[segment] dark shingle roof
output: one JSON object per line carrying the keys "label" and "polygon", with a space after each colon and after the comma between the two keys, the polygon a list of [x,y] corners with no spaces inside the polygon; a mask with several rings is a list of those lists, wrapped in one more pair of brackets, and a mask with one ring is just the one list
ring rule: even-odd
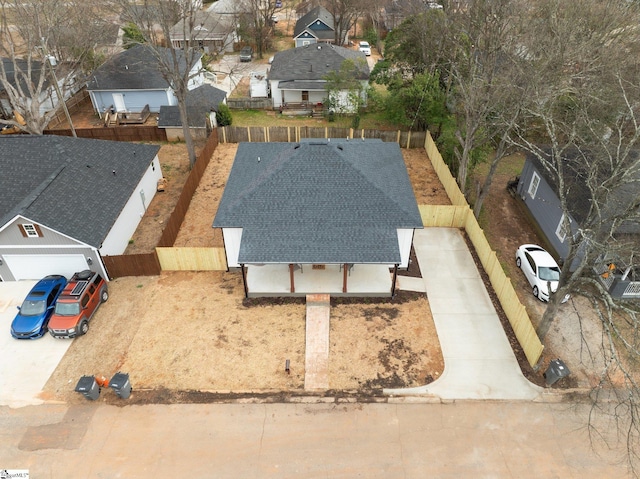
{"label": "dark shingle roof", "polygon": [[[29,62],[22,59],[16,59],[14,64],[13,60],[9,58],[0,58],[0,60],[4,69],[8,83],[14,87],[17,87],[16,78],[16,65],[18,70],[18,78],[23,89],[27,91],[28,87],[25,81],[25,75],[28,75]],[[39,81],[42,68],[42,63],[38,61],[32,60],[31,63],[31,82],[33,85],[37,85]],[[0,91],[5,91],[4,86],[0,83]],[[44,86],[48,85],[48,82],[45,77]]]}
{"label": "dark shingle roof", "polygon": [[310,140],[299,143],[241,143],[213,224],[214,227],[242,227],[243,231],[239,257],[240,263],[400,263],[397,233],[397,228],[422,228],[422,222],[408,174],[398,145],[377,140]]}
{"label": "dark shingle roof", "polygon": [[[205,119],[207,114],[213,111],[218,111],[218,106],[226,99],[226,92],[207,84],[205,84],[188,92],[186,101],[187,105],[189,123],[191,127],[206,127]],[[161,106],[159,114],[158,127],[169,127],[182,126],[178,106]]]}
{"label": "dark shingle roof", "polygon": [[[149,90],[160,89],[165,90],[169,88],[169,84],[162,75],[157,54],[170,55],[169,49],[161,48],[156,48],[156,54],[150,46],[137,45],[114,56],[94,72],[88,84],[88,90]],[[186,61],[182,52],[178,49],[176,53],[181,63],[181,69],[186,69]]]}
{"label": "dark shingle roof", "polygon": [[[585,161],[585,157],[589,158],[591,153],[574,150],[563,151],[562,157],[563,177],[565,186],[567,206],[570,214],[579,224],[584,226],[589,215],[592,202],[592,194],[586,182],[590,179],[599,185],[604,185],[612,176],[612,172],[608,170],[608,162]],[[627,182],[616,187],[605,193],[606,188],[600,186],[599,194],[604,195],[599,198],[602,218],[610,218],[636,204],[636,200],[640,195],[640,171],[636,171]],[[546,170],[539,157],[527,152],[527,160],[533,164],[536,170],[545,180],[558,198],[560,194],[556,178]],[[639,228],[634,219],[626,222],[615,231],[619,232],[638,232]],[[543,146],[540,150],[540,154],[545,156],[547,161],[551,161],[551,148]],[[629,152],[630,165],[634,165],[639,152]],[[594,167],[601,168],[594,173]],[[623,171],[626,174],[633,170],[627,170]]]}
{"label": "dark shingle roof", "polygon": [[159,150],[158,146],[56,136],[34,136],[20,135],[0,138],[0,227],[4,225],[18,214],[92,246],[99,247],[103,241]]}
{"label": "dark shingle roof", "polygon": [[[311,10],[297,21],[294,30],[294,38],[296,38],[304,32],[307,31],[313,36],[323,40],[330,40],[334,38],[335,34],[334,20],[330,12],[320,5]],[[307,29],[310,25],[319,20],[330,28],[330,30],[319,30]]]}
{"label": "dark shingle roof", "polygon": [[269,74],[269,79],[274,80],[323,80],[329,72],[340,70],[343,62],[348,59],[353,60],[359,68],[360,73],[358,79],[367,80],[370,73],[366,58],[362,52],[328,44],[317,43],[275,53]]}

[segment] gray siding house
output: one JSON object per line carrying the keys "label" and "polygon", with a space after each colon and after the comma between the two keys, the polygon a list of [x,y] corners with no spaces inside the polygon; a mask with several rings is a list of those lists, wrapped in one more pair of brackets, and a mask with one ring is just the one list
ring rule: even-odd
{"label": "gray siding house", "polygon": [[[160,71],[157,56],[152,49],[143,45],[137,45],[113,57],[95,71],[91,76],[87,86],[94,109],[101,118],[105,111],[112,109],[118,112],[141,112],[147,104],[150,111],[156,113],[160,111],[160,107],[166,105],[177,105],[177,99],[171,87]],[[204,79],[201,58],[197,59],[193,65],[187,66],[183,57],[182,62],[182,68],[190,70],[190,77],[189,90],[204,84]],[[169,49],[159,49],[160,54],[170,55]],[[178,56],[182,56],[182,51],[177,51]]]}
{"label": "gray siding house", "polygon": [[0,136],[0,268],[0,281],[13,281],[28,279],[39,279],[49,274],[64,274],[68,279],[74,272],[88,268],[107,276],[101,256],[122,254],[156,192],[157,182],[162,175],[158,156],[159,146],[55,136],[19,136]]}
{"label": "gray siding house", "polygon": [[300,296],[313,293],[359,296],[392,296],[395,291],[395,276],[398,268],[407,268],[415,228],[422,228],[422,220],[399,146],[395,143],[384,143],[380,140],[351,140],[320,139],[289,143],[241,143],[212,226],[222,230],[228,267],[242,269],[246,296]]}
{"label": "gray siding house", "polygon": [[[564,212],[561,207],[556,183],[543,167],[538,158],[528,154],[517,186],[517,192],[553,251],[562,263],[565,259],[569,250],[570,235],[576,234],[588,213],[590,194],[579,175],[571,175],[568,167],[564,175],[571,192],[567,199],[570,227],[566,227]],[[640,298],[640,269],[622,258],[603,257],[592,269],[614,297],[633,298]],[[623,225],[617,232],[621,235],[632,235],[639,238],[640,228],[636,225]],[[622,192],[622,194],[637,195],[637,192]]]}

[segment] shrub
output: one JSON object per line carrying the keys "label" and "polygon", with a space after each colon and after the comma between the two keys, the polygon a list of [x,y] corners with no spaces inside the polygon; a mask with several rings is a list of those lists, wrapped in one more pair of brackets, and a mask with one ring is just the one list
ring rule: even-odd
{"label": "shrub", "polygon": [[220,104],[216,113],[216,119],[219,126],[228,126],[232,124],[232,116],[230,108],[225,104]]}

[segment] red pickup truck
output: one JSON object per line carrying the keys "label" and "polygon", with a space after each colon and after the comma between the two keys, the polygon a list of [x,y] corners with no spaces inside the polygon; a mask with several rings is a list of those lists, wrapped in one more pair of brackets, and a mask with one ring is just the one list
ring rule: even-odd
{"label": "red pickup truck", "polygon": [[99,274],[89,270],[85,270],[74,274],[58,298],[55,309],[48,326],[49,333],[56,338],[71,338],[86,334],[89,328],[89,322],[101,303],[108,300],[108,289],[106,281]]}

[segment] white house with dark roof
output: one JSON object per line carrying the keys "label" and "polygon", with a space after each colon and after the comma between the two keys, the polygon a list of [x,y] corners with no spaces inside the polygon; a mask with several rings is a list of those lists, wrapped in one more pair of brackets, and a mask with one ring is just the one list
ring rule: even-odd
{"label": "white house with dark roof", "polygon": [[[328,95],[326,78],[329,73],[340,70],[344,62],[348,60],[354,63],[356,71],[355,79],[360,82],[362,94],[366,95],[366,87],[369,81],[370,71],[364,53],[354,50],[323,43],[318,43],[279,52],[275,54],[268,76],[274,109],[279,109],[289,104],[318,105],[326,101]],[[349,90],[338,92],[342,100],[335,103],[344,105],[344,110],[349,110],[349,105],[347,101]]]}
{"label": "white house with dark roof", "polygon": [[282,296],[315,293],[361,296],[389,296],[394,294],[395,274],[398,268],[408,268],[414,229],[422,227],[422,220],[399,146],[395,143],[385,143],[380,140],[350,140],[321,139],[290,143],[241,143],[212,226],[222,230],[228,267],[242,269],[246,296]]}
{"label": "white house with dark roof", "polygon": [[[156,113],[160,111],[160,107],[166,105],[177,105],[177,99],[171,86],[163,76],[159,64],[157,54],[149,47],[142,45],[137,45],[111,58],[94,72],[89,79],[87,86],[94,109],[101,117],[105,111],[112,108],[118,112],[141,112],[147,104],[150,111]],[[176,53],[180,58],[182,69],[189,69],[190,75],[189,89],[193,89],[203,84],[204,80],[201,57],[197,58],[193,65],[188,66],[182,52],[178,49]],[[170,55],[170,49],[155,48],[161,54]]]}
{"label": "white house with dark roof", "polygon": [[158,179],[162,177],[158,156],[159,146],[57,136],[19,136],[0,136],[0,259],[0,281],[14,281],[24,279],[39,279],[49,274],[62,274],[69,278],[74,272],[90,268],[107,277],[101,256],[122,254],[156,192]]}

